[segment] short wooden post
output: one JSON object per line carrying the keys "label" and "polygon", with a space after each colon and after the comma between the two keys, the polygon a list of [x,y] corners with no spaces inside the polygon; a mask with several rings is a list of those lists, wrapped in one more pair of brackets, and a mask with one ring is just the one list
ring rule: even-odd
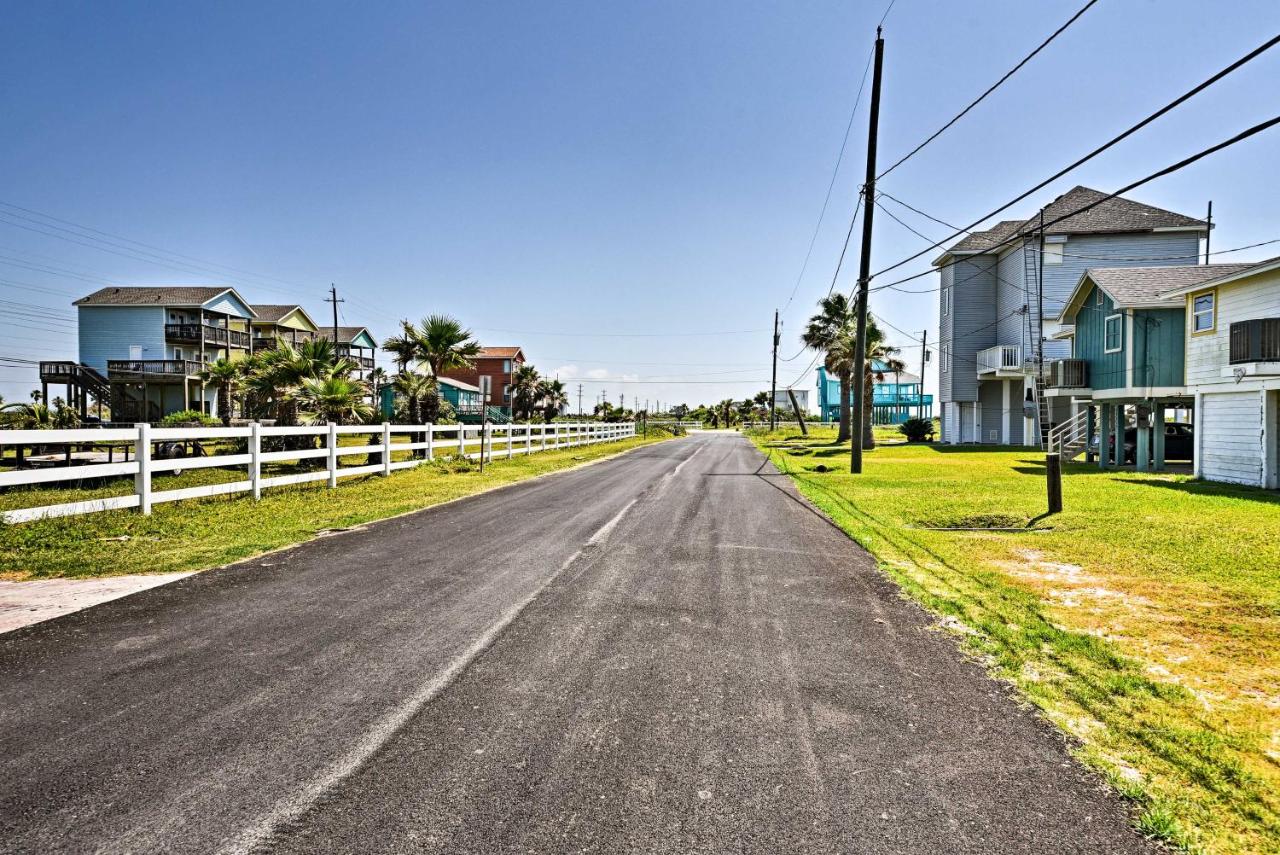
{"label": "short wooden post", "polygon": [[383,447],[382,468],[382,477],[388,477],[391,473],[391,465],[392,459],[391,452],[392,444],[391,427],[389,422],[382,422],[382,443]]}
{"label": "short wooden post", "polygon": [[151,514],[151,494],[152,490],[151,475],[151,451],[150,424],[145,422],[134,425],[138,432],[135,444],[135,460],[138,466],[138,471],[135,475],[135,491],[139,499],[139,511],[145,515]]}
{"label": "short wooden post", "polygon": [[1059,453],[1048,453],[1046,457],[1046,466],[1048,501],[1048,514],[1060,513],[1063,509],[1062,500],[1062,480],[1061,457]]}
{"label": "short wooden post", "polygon": [[426,435],[427,439],[426,459],[431,462],[434,458],[434,424],[428,422]]}
{"label": "short wooden post", "polygon": [[338,435],[336,422],[328,422],[327,449],[328,453],[327,458],[328,486],[335,489],[338,484]]}
{"label": "short wooden post", "polygon": [[249,467],[249,478],[251,486],[251,493],[254,500],[260,499],[261,491],[261,424],[255,421],[250,426],[249,449],[250,460]]}

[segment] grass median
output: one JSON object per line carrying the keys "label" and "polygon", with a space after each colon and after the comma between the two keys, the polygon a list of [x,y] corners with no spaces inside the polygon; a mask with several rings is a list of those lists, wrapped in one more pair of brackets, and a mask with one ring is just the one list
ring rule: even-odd
{"label": "grass median", "polygon": [[[118,574],[196,570],[217,566],[310,539],[322,531],[348,527],[423,508],[606,457],[665,438],[655,435],[502,459],[499,451],[481,474],[476,463],[449,456],[383,477],[359,476],[341,480],[335,490],[318,483],[267,489],[259,502],[241,494],[158,504],[147,517],[129,509],[0,526],[0,578],[11,580],[110,576]],[[87,491],[41,490],[42,498],[27,492],[13,492],[0,497],[0,507],[27,507],[131,491],[131,481]],[[244,471],[194,470],[178,477],[204,481],[244,479]]]}
{"label": "grass median", "polygon": [[1078,740],[1077,754],[1135,802],[1135,822],[1141,830],[1191,851],[1245,853],[1280,851],[1280,515],[1280,496],[1266,491],[1200,482],[1183,475],[1103,471],[1082,462],[1065,466],[1063,513],[1028,524],[1045,510],[1044,456],[1031,449],[891,444],[866,453],[864,475],[848,475],[848,447],[835,447],[829,430],[802,439],[795,430],[753,437],[810,500],[874,555],[902,589],[929,609],[999,676],[1012,682],[1058,726]]}

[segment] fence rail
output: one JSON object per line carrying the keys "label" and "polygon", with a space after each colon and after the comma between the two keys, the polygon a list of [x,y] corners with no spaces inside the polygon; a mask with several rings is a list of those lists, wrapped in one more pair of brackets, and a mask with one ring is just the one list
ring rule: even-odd
{"label": "fence rail", "polygon": [[[0,517],[6,524],[123,508],[137,508],[146,515],[156,503],[245,492],[258,499],[263,488],[326,480],[330,488],[337,487],[340,478],[372,474],[388,476],[394,471],[412,468],[444,455],[492,459],[631,438],[636,435],[635,423],[577,423],[477,425],[404,425],[340,426],[334,425],[289,427],[252,424],[241,427],[155,428],[145,423],[129,428],[55,430],[0,430],[0,449],[65,447],[67,453],[11,458],[39,468],[22,468],[0,471],[0,488],[130,476],[134,478],[133,494],[4,511]],[[158,491],[151,489],[154,474],[209,467],[246,468],[245,480]],[[324,468],[274,475],[263,474],[262,464],[312,459],[325,461]],[[174,456],[174,452],[188,444],[203,444],[233,440],[232,451],[204,456]],[[97,450],[106,444],[123,445],[133,459],[113,460],[110,452]],[[341,465],[342,457],[369,455],[380,458],[379,462],[348,466]],[[376,438],[373,444],[342,445],[343,437]],[[308,446],[270,451],[290,438]],[[393,460],[392,453],[413,452],[413,459]],[[79,458],[72,457],[71,449],[82,448]]]}

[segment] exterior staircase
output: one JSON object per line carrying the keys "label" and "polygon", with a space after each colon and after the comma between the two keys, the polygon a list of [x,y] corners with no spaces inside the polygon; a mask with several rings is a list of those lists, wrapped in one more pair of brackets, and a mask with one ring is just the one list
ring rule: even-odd
{"label": "exterior staircase", "polygon": [[1054,426],[1046,433],[1045,450],[1050,453],[1058,453],[1063,461],[1069,461],[1086,451],[1090,432],[1090,409],[1086,407],[1070,419]]}

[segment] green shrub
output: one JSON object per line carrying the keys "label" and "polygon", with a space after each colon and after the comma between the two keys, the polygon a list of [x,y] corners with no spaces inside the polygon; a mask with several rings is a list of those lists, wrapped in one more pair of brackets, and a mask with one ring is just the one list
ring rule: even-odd
{"label": "green shrub", "polygon": [[222,422],[218,419],[195,410],[184,410],[171,413],[162,418],[159,424],[165,427],[175,427],[188,426],[193,424],[203,426],[221,426]]}
{"label": "green shrub", "polygon": [[898,425],[899,432],[905,436],[908,442],[917,442],[932,441],[934,434],[934,424],[932,419],[919,418],[908,418]]}

